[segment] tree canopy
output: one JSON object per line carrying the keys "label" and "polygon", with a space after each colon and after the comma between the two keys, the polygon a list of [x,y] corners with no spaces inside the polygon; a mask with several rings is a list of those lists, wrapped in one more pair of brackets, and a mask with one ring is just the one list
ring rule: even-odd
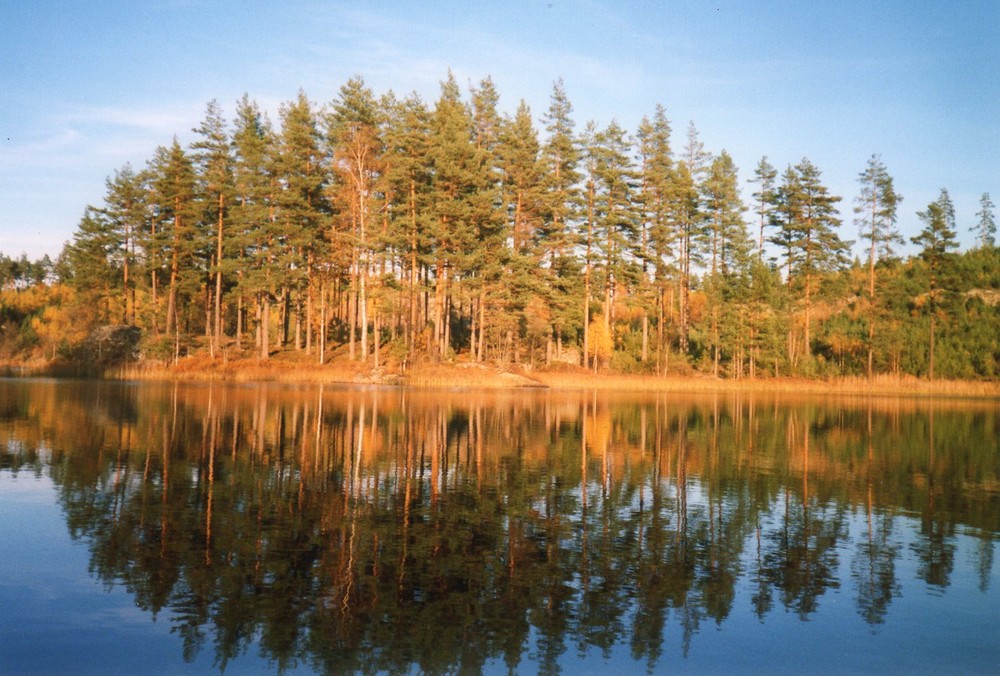
{"label": "tree canopy", "polygon": [[[318,104],[301,91],[271,120],[247,94],[236,103],[232,120],[212,100],[189,148],[174,138],[138,170],[126,165],[110,175],[102,203],[88,207],[58,262],[1,259],[0,282],[7,296],[32,285],[62,284],[74,289],[74,315],[88,325],[129,324],[142,330],[145,357],[169,360],[203,350],[215,358],[254,355],[262,362],[281,349],[300,352],[319,363],[342,357],[378,367],[421,359],[488,361],[534,368],[558,363],[649,374],[704,372],[734,378],[771,375],[934,374],[931,323],[945,315],[949,320],[936,337],[938,375],[991,378],[1000,371],[1000,318],[993,204],[984,192],[980,211],[961,226],[975,233],[975,249],[955,256],[937,240],[960,227],[947,193],[919,215],[928,228],[912,241],[922,249],[914,258],[900,258],[895,224],[902,199],[883,160],[873,154],[860,174],[854,212],[868,260],[851,262],[850,243],[841,235],[841,195],[833,195],[808,157],[779,171],[764,156],[753,170],[751,202],[742,201],[738,168],[727,150],[707,151],[693,122],[677,144],[664,106],[657,106],[632,133],[618,123],[577,125],[564,84],[557,81],[539,125],[523,101],[506,114],[490,77],[464,91],[449,72],[434,103],[373,92],[359,76],[344,84],[330,103]],[[25,318],[4,301],[6,357],[58,348],[25,330]]]}

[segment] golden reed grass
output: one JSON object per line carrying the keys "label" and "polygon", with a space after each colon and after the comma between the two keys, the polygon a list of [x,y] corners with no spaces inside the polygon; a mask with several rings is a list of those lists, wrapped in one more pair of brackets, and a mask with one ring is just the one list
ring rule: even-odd
{"label": "golden reed grass", "polygon": [[825,379],[783,378],[749,379],[721,379],[708,376],[671,376],[595,374],[582,371],[513,371],[491,365],[467,363],[443,364],[426,363],[413,366],[403,373],[395,369],[374,370],[359,363],[340,359],[322,365],[279,357],[266,362],[249,359],[225,362],[204,357],[187,358],[174,365],[141,365],[105,375],[118,378],[153,380],[213,380],[238,382],[325,383],[396,385],[425,388],[458,389],[505,389],[544,388],[567,391],[672,392],[736,392],[759,393],[937,397],[966,397],[1000,399],[1000,381],[929,380],[912,377],[878,376],[872,380],[862,377],[844,377]]}

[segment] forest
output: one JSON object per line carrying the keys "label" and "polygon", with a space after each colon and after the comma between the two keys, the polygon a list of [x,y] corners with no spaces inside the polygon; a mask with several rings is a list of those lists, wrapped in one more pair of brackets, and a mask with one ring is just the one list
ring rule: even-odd
{"label": "forest", "polygon": [[[833,196],[808,157],[779,171],[765,157],[743,178],[728,152],[706,150],[693,122],[678,140],[661,105],[629,132],[617,123],[577,125],[562,81],[554,83],[548,108],[537,121],[523,100],[512,115],[500,112],[498,91],[489,77],[463,91],[450,72],[435,102],[372,91],[359,76],[347,81],[329,104],[317,105],[303,92],[280,107],[277,124],[246,94],[237,102],[231,121],[213,100],[186,148],[176,138],[155,150],[145,166],[114,169],[96,206],[87,206],[72,238],[55,261],[0,256],[0,362],[81,359],[80,347],[100,326],[131,326],[140,330],[136,358],[170,364],[190,355],[264,362],[281,353],[322,365],[338,359],[378,369],[403,369],[414,362],[484,362],[527,369],[576,367],[601,372],[716,376],[722,378],[918,376],[927,378],[994,379],[1000,374],[1000,262],[993,203],[984,191],[978,213],[960,223],[946,188],[930,205],[913,205],[923,229],[910,240],[918,252],[905,257],[896,223],[903,198],[878,154],[859,167],[856,196]],[[959,252],[959,228],[974,231],[974,246]],[[851,256],[854,235],[864,255]]]}

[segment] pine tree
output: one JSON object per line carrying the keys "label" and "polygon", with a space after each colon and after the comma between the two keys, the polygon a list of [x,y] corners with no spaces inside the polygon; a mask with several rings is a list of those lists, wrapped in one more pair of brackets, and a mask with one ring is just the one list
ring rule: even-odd
{"label": "pine tree", "polygon": [[281,293],[279,342],[283,345],[289,342],[290,324],[294,317],[294,345],[297,350],[304,347],[302,328],[306,328],[305,342],[311,342],[312,310],[310,299],[314,296],[315,268],[318,260],[325,255],[324,238],[328,210],[324,194],[326,178],[321,140],[317,117],[305,93],[300,91],[296,100],[283,105],[280,110],[282,124],[275,164],[280,190],[276,191],[278,248],[277,280]]}
{"label": "pine tree", "polygon": [[[465,286],[469,299],[469,354],[478,361],[483,358],[488,320],[488,292],[504,288],[501,279],[510,255],[509,241],[513,235],[503,211],[502,181],[504,174],[501,146],[504,123],[498,111],[499,95],[491,78],[486,77],[476,86],[471,88],[472,133],[479,164],[472,173],[472,178],[479,186],[469,202],[473,215],[473,244],[463,265],[467,269]],[[520,346],[520,327],[509,326],[505,333],[509,357],[516,362]],[[526,121],[530,129],[530,111]]]}
{"label": "pine tree", "polygon": [[[778,191],[777,206],[773,215],[780,230],[772,240],[785,248],[789,285],[798,287],[802,294],[803,318],[803,350],[808,363],[812,357],[811,334],[811,308],[819,277],[824,273],[836,270],[845,264],[848,245],[840,239],[835,230],[840,224],[835,204],[842,198],[830,195],[827,189],[820,181],[820,171],[805,157],[797,166],[789,168],[783,176],[783,183]],[[789,348],[790,359],[794,364],[796,351],[790,333]]]}
{"label": "pine tree", "polygon": [[976,238],[981,247],[992,247],[996,245],[996,236],[997,228],[994,213],[994,206],[988,192],[984,192],[980,199],[980,211],[976,214],[979,219],[976,225],[972,228],[972,232],[976,233]]}
{"label": "pine tree", "polygon": [[458,291],[453,286],[460,285],[469,267],[483,258],[483,240],[476,240],[484,221],[490,220],[495,202],[495,191],[485,149],[476,146],[472,114],[461,99],[459,86],[451,73],[441,86],[441,94],[431,118],[431,133],[429,149],[432,170],[431,207],[434,218],[433,234],[435,289],[434,318],[434,355],[444,357],[451,346],[452,330],[452,313],[457,310]]}
{"label": "pine tree", "polygon": [[593,241],[603,259],[604,303],[603,319],[613,342],[615,337],[616,303],[634,280],[634,246],[638,220],[635,200],[636,174],[630,159],[630,148],[624,130],[613,120],[606,129],[596,134],[592,151],[595,155],[596,203],[595,231]]}
{"label": "pine tree", "polygon": [[227,212],[233,193],[233,163],[232,152],[225,124],[219,104],[214,100],[209,102],[203,122],[193,130],[201,137],[192,144],[193,158],[198,171],[198,186],[207,222],[215,224],[215,248],[212,267],[214,275],[214,294],[212,330],[210,348],[212,357],[218,352],[223,333],[222,320],[222,304],[224,272],[228,272],[228,263],[226,259],[225,242]]}
{"label": "pine tree", "polygon": [[[82,301],[92,309],[93,320],[97,323],[108,323],[113,317],[112,308],[121,289],[121,238],[112,221],[103,210],[88,206],[78,224],[72,240],[66,244],[60,257],[64,268],[69,274],[64,274],[64,281],[78,291]],[[6,273],[0,273],[0,289],[14,285],[22,276],[21,267],[17,261],[2,257],[7,269]]]}
{"label": "pine tree", "polygon": [[[649,279],[650,273],[648,266],[653,265],[652,280],[656,294],[657,330],[657,372],[665,349],[665,324],[672,305],[669,300],[669,281],[676,272],[677,267],[674,249],[678,237],[670,222],[671,173],[673,162],[670,140],[670,124],[662,105],[657,105],[652,120],[644,116],[637,130],[637,146],[640,162],[639,173],[640,181],[637,199],[641,209],[641,240],[640,244],[644,283]],[[644,311],[642,358],[645,362],[647,341],[646,316]]]}
{"label": "pine tree", "polygon": [[710,332],[713,355],[713,373],[718,377],[721,352],[719,316],[725,304],[740,295],[727,287],[730,283],[734,284],[746,266],[750,244],[742,216],[744,206],[739,195],[737,169],[730,155],[724,150],[711,163],[703,187],[705,216],[707,224],[710,261],[706,286],[711,307],[711,327]]}
{"label": "pine tree", "polygon": [[138,262],[137,240],[142,237],[146,224],[146,191],[142,177],[127,164],[106,181],[106,192],[104,206],[100,211],[107,220],[106,224],[114,241],[114,262],[109,261],[115,269],[120,269],[122,277],[121,322],[127,324],[135,324],[137,320],[136,293],[138,274],[137,266]]}
{"label": "pine tree", "polygon": [[274,171],[275,137],[269,121],[260,111],[257,104],[244,95],[238,103],[232,140],[234,155],[234,176],[235,198],[231,212],[237,253],[237,326],[236,330],[237,350],[241,347],[243,318],[242,305],[244,298],[253,300],[255,311],[256,345],[261,361],[268,360],[270,349],[270,308],[274,290],[272,271],[277,235],[274,228],[276,209],[274,196],[277,189],[277,181]]}
{"label": "pine tree", "polygon": [[406,357],[411,358],[417,346],[418,335],[427,321],[426,303],[422,303],[421,278],[427,269],[431,243],[429,238],[431,213],[429,198],[431,171],[429,150],[430,136],[430,113],[423,101],[415,94],[400,102],[388,97],[382,107],[387,117],[385,132],[386,151],[384,157],[384,186],[391,229],[387,243],[396,250],[402,259],[400,266],[406,272]]}
{"label": "pine tree", "polygon": [[572,108],[560,79],[553,86],[549,108],[543,119],[548,136],[541,150],[542,175],[545,211],[539,234],[541,264],[550,277],[549,285],[552,290],[553,321],[556,341],[556,352],[561,354],[563,341],[574,325],[585,331],[576,300],[579,296],[580,266],[574,251],[577,241],[574,232],[581,208],[579,164],[581,160],[580,142],[574,131],[575,124],[571,116]]}
{"label": "pine tree", "polygon": [[700,140],[695,124],[692,120],[688,125],[687,138],[682,155],[682,162],[675,174],[676,218],[680,235],[679,242],[680,273],[679,277],[680,339],[682,353],[687,353],[691,318],[690,301],[693,267],[700,262],[702,251],[700,246],[704,241],[702,205],[700,196],[701,188],[711,157]]}
{"label": "pine tree", "polygon": [[170,148],[158,147],[150,166],[152,193],[151,200],[155,210],[155,221],[158,225],[151,244],[157,249],[156,260],[168,262],[168,294],[165,327],[166,334],[175,336],[175,357],[179,350],[179,308],[183,300],[184,307],[190,306],[187,302],[198,288],[201,275],[195,264],[195,252],[198,245],[198,212],[195,200],[195,172],[191,159],[175,138]]}
{"label": "pine tree", "polygon": [[588,368],[592,354],[590,342],[591,324],[592,279],[594,271],[595,245],[595,237],[598,215],[597,203],[598,185],[598,166],[597,133],[596,123],[588,121],[582,138],[583,152],[582,162],[584,166],[583,175],[584,190],[583,199],[583,216],[580,225],[579,241],[584,255],[583,262],[584,283],[582,291],[583,305],[583,339],[582,364],[584,368]]}
{"label": "pine tree", "polygon": [[[350,266],[352,305],[357,309],[349,314],[349,357],[355,359],[355,341],[360,327],[360,358],[366,362],[369,351],[369,279],[372,273],[378,206],[375,202],[382,169],[383,144],[380,132],[378,107],[373,93],[360,78],[353,78],[341,88],[327,121],[329,143],[333,149],[333,169],[337,180],[333,187],[335,201],[339,207],[341,230],[352,251]],[[378,351],[379,338],[376,334],[375,344]]]}
{"label": "pine tree", "polygon": [[755,212],[758,217],[759,228],[758,247],[758,258],[763,261],[763,247],[765,239],[765,227],[771,223],[771,212],[774,207],[776,196],[776,185],[777,171],[768,161],[765,155],[759,162],[755,170],[754,178],[748,180],[758,185],[758,190],[752,194],[755,200]]}
{"label": "pine tree", "polygon": [[924,224],[924,229],[917,235],[911,238],[911,242],[922,248],[918,255],[928,270],[929,282],[925,305],[929,320],[928,374],[929,379],[934,380],[935,354],[935,326],[938,313],[942,307],[941,294],[945,290],[942,285],[942,276],[951,256],[951,250],[957,248],[954,208],[947,190],[942,189],[938,200],[929,204],[926,210],[916,214]]}
{"label": "pine tree", "polygon": [[860,194],[856,199],[855,213],[859,216],[854,220],[859,226],[862,238],[869,242],[869,271],[868,288],[869,304],[867,372],[869,378],[873,377],[874,367],[875,328],[877,311],[876,290],[876,260],[890,258],[894,255],[893,244],[902,244],[902,238],[895,229],[897,207],[902,198],[893,188],[893,180],[878,156],[873,154],[858,180],[861,186]]}
{"label": "pine tree", "polygon": [[503,120],[497,152],[503,173],[502,187],[503,207],[507,225],[504,232],[510,234],[503,243],[497,242],[491,261],[500,262],[505,251],[509,262],[507,266],[493,265],[487,272],[490,294],[506,296],[505,323],[517,322],[511,330],[521,331],[521,327],[533,335],[522,337],[546,342],[546,361],[550,360],[552,347],[551,294],[547,283],[549,275],[540,276],[543,250],[540,235],[546,211],[546,197],[542,180],[542,165],[539,158],[540,146],[528,105],[522,100],[513,118]]}
{"label": "pine tree", "polygon": [[691,273],[691,263],[697,261],[697,252],[692,251],[692,244],[701,217],[699,192],[693,176],[686,161],[682,160],[675,164],[670,173],[668,200],[669,220],[675,233],[677,269],[677,282],[678,346],[681,354],[687,355],[689,346]]}

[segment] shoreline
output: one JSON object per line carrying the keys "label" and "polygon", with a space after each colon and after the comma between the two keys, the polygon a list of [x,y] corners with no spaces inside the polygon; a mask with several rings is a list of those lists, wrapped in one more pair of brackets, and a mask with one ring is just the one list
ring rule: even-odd
{"label": "shoreline", "polygon": [[12,363],[0,364],[0,375],[7,377],[100,377],[107,379],[155,381],[163,380],[232,382],[237,383],[272,382],[291,384],[332,384],[406,387],[424,389],[469,390],[506,390],[545,389],[557,391],[648,392],[705,393],[717,392],[946,398],[1000,399],[1000,381],[929,380],[912,377],[878,376],[872,380],[862,377],[841,377],[825,379],[788,378],[725,379],[702,375],[628,375],[609,373],[592,373],[581,368],[565,368],[531,371],[470,362],[440,363],[419,363],[402,372],[391,368],[374,369],[360,363],[335,360],[322,365],[284,358],[280,355],[265,364],[251,359],[221,361],[203,357],[185,358],[175,365],[147,363],[106,371],[102,374],[86,374],[68,364]]}

